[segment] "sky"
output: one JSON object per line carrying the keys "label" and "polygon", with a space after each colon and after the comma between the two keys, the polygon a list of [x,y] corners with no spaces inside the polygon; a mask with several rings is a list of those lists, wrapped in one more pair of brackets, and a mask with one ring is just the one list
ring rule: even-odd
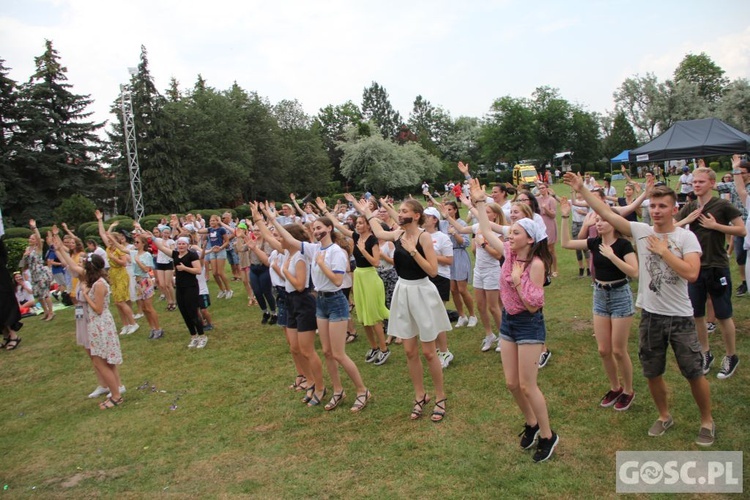
{"label": "sky", "polygon": [[706,52],[725,72],[728,79],[750,78],[750,0],[650,0],[525,1],[521,0],[410,1],[279,0],[275,2],[252,0],[0,0],[0,55],[14,80],[25,82],[34,71],[34,57],[43,54],[45,39],[52,40],[76,94],[89,94],[95,101],[91,108],[97,121],[110,120],[109,107],[129,78],[128,68],[138,66],[141,44],[147,48],[151,73],[159,90],[164,90],[173,76],[184,90],[193,86],[199,73],[215,89],[226,90],[233,82],[274,102],[295,98],[311,116],[327,104],[339,105],[349,100],[361,105],[363,89],[375,81],[387,89],[392,105],[407,119],[417,94],[448,111],[453,116],[485,116],[494,100],[503,96],[530,97],[535,88],[545,85],[558,88],[562,97],[591,111],[605,113],[614,110],[613,93],[626,78],[651,72],[661,80],[670,78],[685,54]]}

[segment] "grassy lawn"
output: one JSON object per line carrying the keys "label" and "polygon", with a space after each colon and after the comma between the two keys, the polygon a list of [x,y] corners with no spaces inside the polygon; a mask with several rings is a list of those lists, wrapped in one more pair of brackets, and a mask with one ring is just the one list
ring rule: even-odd
{"label": "grassy lawn", "polygon": [[[547,398],[552,424],[562,439],[553,459],[538,465],[517,444],[524,420],[504,385],[498,352],[480,353],[482,327],[455,329],[448,338],[456,359],[445,373],[449,401],[447,418],[441,423],[408,420],[413,396],[402,349],[395,345],[390,360],[380,368],[363,362],[367,344],[360,326],[360,339],[347,347],[375,398],[361,414],[349,414],[355,390],[343,374],[348,399],[333,413],[301,404],[301,394],[287,389],[295,374],[281,328],[261,325],[259,308],[247,308],[241,284],[233,282],[234,299],[212,299],[215,329],[205,350],[186,349],[189,338],[178,312],[164,312],[165,302],[156,302],[166,337],[150,342],[144,318],[139,332],[121,339],[125,361],[120,370],[127,391],[123,407],[104,412],[85,396],[97,385],[88,359],[75,342],[73,310],[61,311],[51,324],[34,317],[26,320],[19,350],[0,353],[1,485],[7,485],[4,496],[85,497],[102,496],[143,497],[166,492],[183,497],[233,497],[294,498],[305,497],[482,498],[549,497],[586,498],[615,496],[615,451],[620,450],[694,450],[699,424],[697,409],[672,357],[666,375],[675,427],[659,439],[647,437],[647,430],[657,416],[637,359],[636,317],[630,340],[637,395],[632,409],[623,413],[598,407],[599,399],[608,388],[592,334],[590,281],[578,278],[574,252],[559,250],[561,274],[548,289],[545,311],[552,360],[540,373],[540,385]],[[712,450],[743,450],[750,446],[749,351],[750,297],[736,298],[737,348],[743,363],[731,379],[719,382],[715,376],[723,349],[719,333],[710,337],[717,362],[709,375],[718,437]],[[750,476],[745,460],[744,477]]]}

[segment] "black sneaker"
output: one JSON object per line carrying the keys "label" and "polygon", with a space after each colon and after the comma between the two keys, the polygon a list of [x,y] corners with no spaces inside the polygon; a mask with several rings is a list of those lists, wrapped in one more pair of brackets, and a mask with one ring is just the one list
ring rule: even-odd
{"label": "black sneaker", "polygon": [[709,373],[712,364],[714,360],[714,357],[709,350],[703,355],[703,374],[705,375]]}
{"label": "black sneaker", "polygon": [[269,324],[268,323],[271,318],[271,314],[267,311],[264,311],[263,314],[261,323],[265,325],[265,324]]}
{"label": "black sneaker", "polygon": [[539,438],[538,441],[537,451],[534,455],[533,459],[535,463],[542,462],[547,460],[551,457],[553,453],[555,448],[559,442],[559,437],[553,430],[551,438]]}
{"label": "black sneaker", "polygon": [[537,422],[533,427],[528,425],[529,424],[524,424],[524,429],[519,435],[521,438],[520,445],[522,449],[526,450],[532,447],[536,441],[539,433],[539,427]]}
{"label": "black sneaker", "polygon": [[376,360],[380,352],[379,349],[374,349],[372,348],[368,350],[366,354],[365,361],[368,363],[372,362]]}
{"label": "black sneaker", "polygon": [[379,351],[377,357],[377,358],[374,362],[374,364],[378,366],[382,365],[387,361],[390,356],[391,352],[388,348],[386,351]]}
{"label": "black sneaker", "polygon": [[722,366],[720,370],[717,375],[717,379],[726,379],[732,376],[736,369],[739,363],[738,357],[736,354],[731,356],[724,356],[722,362]]}
{"label": "black sneaker", "polygon": [[744,282],[737,288],[736,292],[736,296],[743,296],[747,294],[748,290],[747,284],[748,283]]}
{"label": "black sneaker", "polygon": [[278,320],[278,315],[276,314],[271,314],[271,317],[268,323],[269,325],[273,325],[277,324]]}
{"label": "black sneaker", "polygon": [[707,329],[708,333],[712,333],[716,330],[717,326],[716,323],[712,322],[707,322]]}

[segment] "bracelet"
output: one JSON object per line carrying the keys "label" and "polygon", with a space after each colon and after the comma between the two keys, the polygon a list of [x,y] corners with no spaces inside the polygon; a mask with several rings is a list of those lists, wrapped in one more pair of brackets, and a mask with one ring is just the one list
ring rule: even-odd
{"label": "bracelet", "polygon": [[733,170],[732,173],[734,175],[742,175],[742,171],[740,170]]}
{"label": "bracelet", "polygon": [[564,219],[570,218],[569,214],[568,216],[565,216],[561,215],[561,218]]}
{"label": "bracelet", "polygon": [[372,219],[376,217],[376,216],[373,215],[368,218],[367,219],[368,222],[372,220]]}
{"label": "bracelet", "polygon": [[467,180],[471,180],[472,176],[471,175],[467,173],[466,175],[465,173],[465,179]]}

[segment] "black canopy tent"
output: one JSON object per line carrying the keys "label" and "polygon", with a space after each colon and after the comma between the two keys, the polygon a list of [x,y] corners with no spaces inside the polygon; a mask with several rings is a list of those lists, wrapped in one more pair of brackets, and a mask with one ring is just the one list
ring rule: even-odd
{"label": "black canopy tent", "polygon": [[736,154],[750,152],[750,135],[744,133],[715,118],[695,120],[681,121],[676,123],[666,131],[650,142],[629,152],[629,161],[634,162],[642,162],[661,161]]}

